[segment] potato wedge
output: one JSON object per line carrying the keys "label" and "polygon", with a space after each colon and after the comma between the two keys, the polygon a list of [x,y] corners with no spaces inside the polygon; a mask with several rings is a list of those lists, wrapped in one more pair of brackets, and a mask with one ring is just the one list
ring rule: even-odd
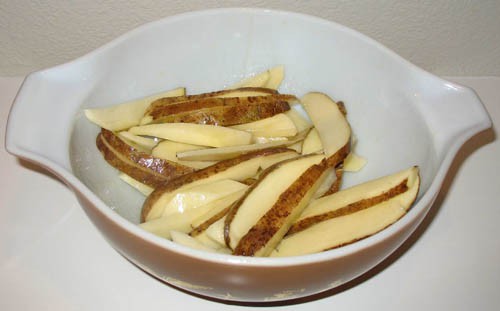
{"label": "potato wedge", "polygon": [[302,151],[302,141],[299,141],[293,144],[288,146],[288,148],[294,150],[298,153],[301,153]]}
{"label": "potato wedge", "polygon": [[280,94],[274,89],[263,87],[243,87],[241,88],[230,90],[224,90],[218,91],[221,93],[216,96],[216,97],[221,98],[249,97],[262,96]]}
{"label": "potato wedge", "polygon": [[302,108],[302,105],[299,103],[290,103],[290,110],[286,111],[285,113],[292,121],[295,125],[296,127],[298,132],[302,132],[308,130],[313,127],[312,121],[309,118]]}
{"label": "potato wedge", "polygon": [[151,150],[161,141],[158,139],[156,139],[144,137],[132,134],[130,132],[126,131],[122,131],[117,134],[122,140],[123,140],[130,145],[141,151],[148,152],[146,153],[151,153]]}
{"label": "potato wedge", "polygon": [[251,104],[224,106],[202,109],[190,112],[185,112],[177,114],[168,115],[155,120],[150,123],[184,123],[205,124],[223,126],[228,126],[251,122],[270,117],[288,110],[289,106],[287,102],[282,101],[280,102],[268,102],[260,104]]}
{"label": "potato wedge", "polygon": [[[224,233],[227,246],[231,249],[238,250],[237,254],[254,256],[260,248],[252,252],[247,252],[243,249],[238,247],[239,243],[262,218],[267,219],[265,216],[275,206],[283,206],[282,199],[286,204],[286,198],[282,194],[292,195],[287,192],[288,188],[298,191],[294,184],[297,180],[301,180],[299,177],[312,166],[319,163],[324,159],[324,155],[312,155],[310,156],[304,156],[280,162],[270,167],[264,172],[260,176],[257,182],[253,184],[244,197],[234,205],[229,212],[226,218]],[[310,189],[310,180],[304,185],[304,189]],[[289,206],[294,207],[299,199],[290,202]],[[249,244],[245,238],[245,245]],[[258,245],[262,247],[265,245]]]}
{"label": "potato wedge", "polygon": [[258,96],[236,97],[213,97],[189,100],[158,107],[149,112],[149,115],[153,117],[153,121],[165,116],[169,116],[187,112],[193,113],[199,110],[227,106],[240,106],[252,104],[257,105],[261,105],[272,102],[287,102],[296,101],[297,99],[294,95],[282,94],[267,94],[269,95]]}
{"label": "potato wedge", "polygon": [[321,183],[314,194],[313,194],[311,198],[312,200],[323,196],[331,189],[333,184],[337,183],[337,175],[336,168],[332,167],[329,167],[325,173],[326,176]]}
{"label": "potato wedge", "polygon": [[213,223],[203,231],[206,235],[208,237],[212,240],[221,245],[227,248],[224,237],[224,233],[225,221],[226,216],[223,216],[223,217]]}
{"label": "potato wedge", "polygon": [[112,106],[103,108],[95,108],[85,109],[84,112],[88,119],[101,127],[111,131],[118,131],[125,130],[133,126],[139,125],[140,122],[148,106],[154,101],[161,98],[180,96],[185,94],[185,88],[178,88],[176,89],[151,95],[147,97]]}
{"label": "potato wedge", "polygon": [[210,226],[217,221],[226,216],[227,213],[232,205],[243,196],[248,189],[248,184],[247,188],[243,191],[236,192],[233,194],[224,198],[224,200],[220,200],[217,204],[217,206],[215,206],[208,212],[199,217],[192,222],[192,229],[189,234],[192,236],[196,236],[200,234],[206,230]]}
{"label": "potato wedge", "polygon": [[357,172],[359,171],[366,165],[367,161],[364,157],[362,157],[351,151],[344,160],[343,167],[345,172]]}
{"label": "potato wedge", "polygon": [[248,186],[242,183],[229,179],[221,179],[208,183],[204,183],[192,186],[193,187],[184,187],[180,190],[175,191],[170,201],[164,206],[161,217],[165,217],[176,214],[182,214],[187,213],[197,208],[218,200],[237,192],[248,189]]}
{"label": "potato wedge", "polygon": [[[301,102],[306,110],[319,134],[325,155],[328,158],[337,153],[340,149],[345,148],[349,149],[349,145],[351,133],[350,125],[345,117],[345,108],[336,104],[333,100],[323,93],[313,92],[307,94],[301,98]],[[331,166],[335,166],[339,163],[331,163]]]}
{"label": "potato wedge", "polygon": [[266,87],[277,90],[281,83],[284,78],[284,65],[280,65],[271,68],[254,76],[245,79],[229,87],[228,89],[232,89],[242,87]]}
{"label": "potato wedge", "polygon": [[124,173],[119,173],[119,178],[140,192],[144,195],[147,196],[154,190],[153,188],[134,179],[128,175]]}
{"label": "potato wedge", "polygon": [[312,201],[293,225],[288,234],[292,234],[305,229],[321,221],[357,212],[395,197],[407,191],[409,187],[419,182],[418,167],[411,167],[411,168],[383,177],[367,182],[363,183],[327,196]]}
{"label": "potato wedge", "polygon": [[216,253],[218,249],[215,249],[192,237],[185,233],[177,231],[171,231],[171,233],[172,241],[178,244],[191,248],[198,250],[209,252],[213,252]]}
{"label": "potato wedge", "polygon": [[231,254],[231,252],[224,244],[220,244],[216,241],[213,240],[206,232],[202,232],[194,237],[193,238],[201,243],[206,246],[213,249],[218,253],[227,254]]}
{"label": "potato wedge", "polygon": [[276,147],[280,147],[292,145],[304,139],[304,133],[299,133],[294,137],[290,137],[290,139],[279,140],[262,143],[245,145],[203,149],[186,151],[177,153],[177,158],[182,160],[199,161],[219,161],[235,157],[247,153],[259,150]]}
{"label": "potato wedge", "polygon": [[250,229],[240,240],[232,253],[236,255],[253,256],[268,256],[285,235],[289,228],[302,211],[307,205],[310,199],[324,179],[325,173],[328,167],[325,160],[324,163],[312,165],[295,180],[280,196],[278,200]]}
{"label": "potato wedge", "polygon": [[201,169],[209,166],[215,164],[215,161],[193,161],[189,159],[185,160],[178,158],[177,154],[182,153],[188,151],[201,150],[205,150],[209,149],[205,146],[194,145],[182,143],[177,142],[168,140],[164,140],[155,147],[150,153],[155,157],[175,162],[190,167],[197,169]]}
{"label": "potato wedge", "polygon": [[102,129],[96,140],[97,147],[103,155],[104,159],[112,166],[136,180],[153,188],[165,182],[185,174],[193,172],[195,169],[170,161],[156,158],[146,153],[142,152],[127,144],[112,132],[105,129]]}
{"label": "potato wedge", "polygon": [[323,147],[318,132],[316,128],[312,128],[304,140],[302,146],[302,154],[308,154],[321,152],[323,151]]}
{"label": "potato wedge", "polygon": [[155,111],[160,111],[166,106],[178,104],[184,102],[204,100],[214,98],[231,98],[238,97],[261,96],[276,94],[278,94],[277,91],[271,89],[260,87],[243,87],[237,89],[225,90],[185,96],[168,97],[160,98],[152,102],[143,113],[140,123],[142,125],[150,123],[153,120],[151,114]]}
{"label": "potato wedge", "polygon": [[330,188],[321,196],[326,196],[337,192],[339,191],[342,183],[343,175],[343,169],[342,165],[338,165],[340,166],[335,167],[335,172],[336,178],[334,182],[330,185]]}
{"label": "potato wedge", "polygon": [[269,148],[280,147],[285,146],[290,142],[286,141],[279,141],[262,144],[253,144],[237,146],[232,146],[216,148],[212,148],[199,150],[180,152],[177,155],[178,158],[183,160],[198,161],[217,161],[229,159],[247,153]]}
{"label": "potato wedge", "polygon": [[[372,235],[386,228],[402,217],[412,205],[416,198],[419,190],[420,180],[418,173],[418,168],[414,167],[391,176],[350,188],[348,194],[342,191],[320,200],[335,204],[336,208],[323,204],[317,206],[315,213],[321,210],[328,210],[332,213],[338,213],[333,217],[327,217],[308,226],[303,227],[297,231],[290,231],[271,254],[272,257],[293,256],[319,252],[351,243]],[[383,181],[389,180],[391,185],[404,185],[406,190],[395,195],[389,196],[384,200],[373,200],[374,204],[368,205],[364,203],[355,203],[356,207],[339,204],[335,197],[343,197],[341,201],[345,203],[354,201],[359,202],[371,199],[363,192],[366,188],[390,191]],[[377,196],[381,195],[380,191],[375,191]],[[301,217],[298,223],[307,218]],[[400,177],[405,177],[402,181]]]}
{"label": "potato wedge", "polygon": [[161,107],[150,112],[149,116],[150,118],[149,123],[186,123],[209,124],[223,126],[227,126],[251,122],[262,119],[267,118],[286,111],[290,109],[288,101],[296,100],[295,96],[289,95],[274,94],[265,96],[226,98],[210,98],[184,102]]}
{"label": "potato wedge", "polygon": [[198,184],[211,182],[223,179],[230,179],[238,181],[242,181],[252,177],[256,174],[261,167],[271,165],[276,162],[288,158],[297,157],[297,152],[284,148],[270,148],[242,155],[238,157],[221,161],[211,166],[180,177],[158,186],[155,189],[146,199],[143,205],[141,216],[141,222],[161,217],[165,205],[170,201],[173,194],[176,190],[182,187],[191,187]]}
{"label": "potato wedge", "polygon": [[298,132],[296,127],[292,120],[284,113],[280,113],[268,118],[261,119],[253,122],[230,126],[234,129],[246,131],[250,133],[255,137],[288,137],[295,136]]}
{"label": "potato wedge", "polygon": [[269,71],[265,71],[263,72],[258,74],[254,76],[249,77],[227,88],[229,89],[233,89],[243,87],[262,87],[266,86],[266,84],[270,77],[270,75]]}
{"label": "potato wedge", "polygon": [[135,127],[130,128],[129,130],[132,134],[156,137],[178,142],[196,145],[216,147],[244,145],[251,143],[252,135],[246,132],[219,126],[198,124],[178,123],[165,123],[163,124],[154,124]]}
{"label": "potato wedge", "polygon": [[[183,187],[174,192],[170,201],[165,208],[164,213],[161,217],[139,224],[142,228],[161,237],[170,238],[170,231],[174,230],[186,233],[188,233],[198,226],[211,218],[237,200],[244,194],[248,186],[231,180],[220,180],[213,183],[191,187]],[[208,192],[208,197],[200,199],[199,197],[193,200],[193,194],[200,194],[207,193],[207,189],[202,189],[207,185],[213,188],[218,187],[222,188],[229,183],[231,189],[223,189],[218,193]],[[172,211],[172,205],[183,208],[181,213],[180,210]],[[180,201],[186,201],[186,197],[191,197],[191,202],[182,202],[182,207]],[[170,213],[167,212],[170,207]]]}
{"label": "potato wedge", "polygon": [[280,141],[288,141],[289,139],[288,137],[280,136],[268,137],[264,137],[254,136],[252,140],[254,142],[252,143],[261,144],[273,142]]}
{"label": "potato wedge", "polygon": [[269,72],[269,78],[265,85],[266,88],[275,89],[277,90],[281,84],[284,78],[284,67],[283,65],[279,65],[268,70]]}

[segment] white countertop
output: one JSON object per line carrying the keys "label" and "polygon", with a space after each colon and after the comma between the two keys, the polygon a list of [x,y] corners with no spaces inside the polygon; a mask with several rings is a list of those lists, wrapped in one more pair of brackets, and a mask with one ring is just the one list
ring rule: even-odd
{"label": "white countertop", "polygon": [[[1,127],[0,178],[0,310],[177,310],[247,310],[251,309],[296,310],[472,310],[500,310],[500,295],[497,287],[500,282],[500,143],[492,130],[476,136],[462,148],[455,161],[439,196],[430,213],[412,237],[394,254],[367,274],[341,287],[322,294],[297,301],[270,305],[224,304],[179,291],[151,277],[137,268],[109,246],[81,209],[71,191],[54,177],[37,167],[7,154],[4,147],[5,124],[12,101],[23,78],[0,78],[0,121]],[[500,77],[479,77],[475,78],[452,78],[456,82],[476,89],[496,125],[500,124]]]}

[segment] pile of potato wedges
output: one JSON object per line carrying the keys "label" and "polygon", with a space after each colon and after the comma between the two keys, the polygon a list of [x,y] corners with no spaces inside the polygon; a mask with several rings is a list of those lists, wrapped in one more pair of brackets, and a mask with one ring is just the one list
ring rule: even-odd
{"label": "pile of potato wedges", "polygon": [[202,250],[244,256],[293,256],[319,252],[339,247],[373,235],[395,222],[407,212],[418,195],[420,180],[418,167],[413,166],[343,190],[341,181],[344,173],[359,171],[367,161],[352,152],[353,139],[345,105],[323,93],[311,92],[299,98],[293,94],[282,94],[277,90],[284,78],[284,66],[277,66],[224,89],[212,92],[187,95],[184,87],[109,107],[85,109],[85,114],[89,120],[101,128],[96,140],[96,145],[106,161],[117,170],[119,178],[146,196],[141,209],[141,227],[154,234],[184,245]]}

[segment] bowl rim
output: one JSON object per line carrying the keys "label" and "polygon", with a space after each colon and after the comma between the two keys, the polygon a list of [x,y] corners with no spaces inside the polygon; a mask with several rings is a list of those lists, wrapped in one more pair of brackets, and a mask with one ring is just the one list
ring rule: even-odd
{"label": "bowl rim", "polygon": [[[329,261],[339,258],[345,257],[381,243],[385,240],[396,235],[413,222],[422,213],[427,213],[439,191],[442,183],[455,156],[461,146],[478,131],[487,128],[487,123],[480,128],[472,129],[463,133],[455,139],[443,156],[442,160],[436,171],[436,175],[425,192],[421,194],[409,211],[400,219],[380,232],[350,244],[330,250],[318,253],[296,256],[274,258],[264,257],[248,257],[206,252],[180,245],[146,231],[123,217],[110,208],[79,179],[70,171],[49,159],[15,145],[12,139],[6,139],[7,150],[13,154],[43,166],[67,183],[69,187],[80,193],[92,203],[93,208],[97,209],[103,216],[129,234],[136,236],[146,243],[150,243],[159,248],[202,261],[250,267],[282,267],[302,265]],[[357,39],[365,42],[397,61],[401,65],[412,71],[443,84],[450,84],[462,91],[473,92],[469,88],[452,83],[430,73],[408,61],[377,41],[355,30],[332,21],[308,14],[281,10],[263,8],[233,7],[192,11],[165,17],[139,26],[121,35],[107,43],[83,55],[68,62],[32,73],[24,80],[23,85],[29,83],[33,76],[60,69],[67,66],[72,66],[98,56],[104,52],[115,47],[128,38],[139,34],[147,29],[189,18],[210,14],[216,15],[242,13],[251,15],[276,14],[302,19],[307,22],[323,24],[329,27],[333,27],[349,34]]]}

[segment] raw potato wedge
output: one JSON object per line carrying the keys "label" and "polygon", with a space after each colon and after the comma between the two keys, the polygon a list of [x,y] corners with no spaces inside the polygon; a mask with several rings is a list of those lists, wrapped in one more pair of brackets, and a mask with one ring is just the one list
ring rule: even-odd
{"label": "raw potato wedge", "polygon": [[299,141],[293,144],[288,146],[288,148],[295,150],[297,153],[301,153],[302,151],[302,141]]}
{"label": "raw potato wedge", "polygon": [[256,136],[258,137],[253,137],[252,141],[257,144],[261,144],[273,142],[280,141],[288,141],[289,139],[290,138],[281,136],[269,137],[260,137]]}
{"label": "raw potato wedge", "polygon": [[337,181],[338,176],[336,168],[330,167],[325,173],[326,177],[324,178],[322,183],[319,186],[314,194],[313,193],[312,199],[315,199],[324,196],[332,187]]}
{"label": "raw potato wedge", "polygon": [[171,200],[163,208],[162,217],[167,217],[171,215],[178,214],[188,213],[192,210],[223,198],[241,190],[245,190],[249,187],[242,183],[228,179],[224,179],[218,180],[209,183],[205,183],[186,188],[186,187],[181,191],[176,191]]}
{"label": "raw potato wedge", "polygon": [[141,125],[148,124],[154,120],[153,115],[160,113],[165,108],[169,106],[192,101],[198,102],[215,98],[232,98],[256,96],[263,96],[277,94],[277,91],[271,89],[259,87],[246,87],[230,90],[223,90],[212,92],[193,95],[161,98],[154,101],[149,105],[144,113],[140,122]]}
{"label": "raw potato wedge", "polygon": [[321,196],[325,196],[330,195],[339,191],[340,189],[343,177],[343,170],[344,172],[342,165],[338,165],[340,166],[335,167],[335,172],[336,178],[334,182],[330,185],[330,188]]}
{"label": "raw potato wedge", "polygon": [[102,129],[96,140],[96,144],[98,148],[103,155],[105,160],[112,166],[136,180],[142,183],[154,188],[163,183],[182,175],[193,172],[194,169],[177,163],[153,157],[147,153],[142,152],[127,144],[112,132],[105,129]]}
{"label": "raw potato wedge", "polygon": [[225,221],[226,217],[224,215],[223,217],[213,223],[204,231],[207,237],[219,244],[227,248],[224,237],[224,233]]}
{"label": "raw potato wedge", "polygon": [[153,188],[142,183],[136,180],[124,173],[119,173],[119,178],[140,192],[144,195],[147,196],[154,190]]}
{"label": "raw potato wedge", "polygon": [[[199,200],[190,204],[184,204],[185,209],[177,212],[168,214],[161,217],[140,224],[140,227],[156,235],[166,238],[170,238],[170,231],[174,230],[186,233],[190,232],[195,228],[229,206],[231,204],[242,196],[249,186],[233,181],[232,182],[239,186],[231,185],[234,191],[230,191],[230,189],[220,189],[224,191],[215,195],[213,194],[205,200]],[[200,186],[196,186],[186,189],[182,188],[175,192],[168,205],[179,204],[179,201],[176,202],[176,198],[182,197],[185,194],[192,196],[196,190],[203,191]],[[228,180],[221,180],[208,185],[223,187],[224,185],[232,181]]]}
{"label": "raw potato wedge", "polygon": [[359,171],[366,165],[367,161],[366,159],[352,152],[350,152],[344,160],[343,165],[344,171],[349,172],[357,172]]}
{"label": "raw potato wedge", "polygon": [[199,161],[219,161],[235,157],[247,153],[259,150],[276,147],[280,147],[292,145],[304,139],[304,133],[299,133],[294,137],[281,139],[264,143],[251,144],[247,145],[203,149],[181,152],[177,153],[177,158],[182,160]]}
{"label": "raw potato wedge", "polygon": [[[259,221],[268,213],[276,205],[282,206],[287,199],[282,194],[290,195],[288,191],[289,188],[302,194],[303,191],[297,189],[294,184],[308,168],[319,163],[324,159],[324,155],[312,155],[292,159],[278,163],[270,167],[260,175],[259,180],[251,186],[246,195],[239,201],[233,205],[226,218],[224,233],[227,246],[235,251],[239,255],[245,255],[254,256],[264,245],[259,245],[260,247],[253,252],[247,251],[238,246],[240,242]],[[294,197],[294,201],[290,202],[290,206],[294,207],[299,200]],[[303,189],[309,190],[311,181],[307,181]],[[245,238],[245,245],[249,243]],[[286,200],[282,203],[282,199]],[[291,213],[295,216],[296,213]]]}
{"label": "raw potato wedge", "polygon": [[[343,148],[349,150],[349,145],[351,133],[350,125],[345,117],[345,108],[341,105],[337,104],[325,94],[316,92],[312,92],[307,94],[301,98],[301,102],[306,110],[319,134],[325,155],[328,159],[331,157]],[[330,163],[332,166],[336,166],[338,163]],[[346,153],[341,160],[343,160],[347,154]],[[329,161],[333,162],[337,161]]]}
{"label": "raw potato wedge", "polygon": [[216,163],[213,161],[192,161],[188,159],[187,161],[178,158],[177,154],[182,153],[187,151],[200,150],[207,150],[207,147],[182,143],[177,142],[168,140],[165,140],[160,143],[152,150],[151,154],[155,157],[175,162],[190,167],[197,169],[201,169],[210,166]]}
{"label": "raw potato wedge", "polygon": [[313,126],[312,122],[304,112],[300,103],[292,103],[290,104],[290,108],[291,109],[284,113],[292,120],[292,121],[295,125],[299,133],[308,130],[313,127]]}
{"label": "raw potato wedge", "polygon": [[113,131],[125,130],[133,126],[139,125],[140,122],[148,106],[154,101],[160,98],[169,97],[181,96],[185,94],[185,88],[178,88],[173,90],[152,95],[147,97],[132,101],[116,105],[110,107],[100,108],[85,109],[84,113],[89,120],[103,128]]}
{"label": "raw potato wedge", "polygon": [[277,90],[281,84],[284,78],[284,65],[280,65],[269,69],[269,78],[265,86],[266,88],[275,89]]}
{"label": "raw potato wedge", "polygon": [[269,70],[268,70],[253,76],[245,79],[227,88],[229,89],[233,89],[243,87],[265,87],[268,80],[269,80],[270,76]]}
{"label": "raw potato wedge", "polygon": [[319,221],[329,218],[337,217],[340,215],[352,213],[367,208],[396,196],[406,191],[410,185],[419,180],[417,167],[411,167],[411,168],[383,177],[354,186],[331,195],[320,198],[311,202],[290,230],[289,234],[302,230]]}
{"label": "raw potato wedge", "polygon": [[[256,175],[255,175],[251,178],[258,178],[259,174],[262,173],[263,172],[268,168],[276,164],[276,163],[295,158],[300,156],[301,155],[291,149],[287,148],[288,152],[285,152],[279,153],[273,156],[263,157],[260,162],[260,173]],[[280,149],[284,147],[276,147]],[[276,148],[272,148],[270,149],[274,149]]]}
{"label": "raw potato wedge", "polygon": [[282,94],[268,94],[261,96],[233,97],[213,97],[189,100],[158,107],[149,112],[149,115],[153,117],[153,121],[162,117],[188,112],[192,113],[201,110],[209,112],[211,111],[207,109],[228,106],[241,106],[253,104],[256,105],[262,105],[266,103],[287,102],[296,101],[297,99],[294,95]]}
{"label": "raw potato wedge", "polygon": [[181,113],[177,114],[167,115],[154,120],[150,123],[184,123],[205,124],[223,126],[228,126],[251,122],[270,117],[289,110],[289,106],[287,102],[283,101],[277,102],[267,102],[260,104],[255,103],[240,105],[220,106],[211,108],[201,109],[194,111]]}
{"label": "raw potato wedge", "polygon": [[316,128],[312,128],[304,140],[302,146],[302,154],[309,154],[313,153],[322,152],[323,151],[323,147],[318,132]]}
{"label": "raw potato wedge", "polygon": [[193,238],[198,241],[204,245],[217,251],[217,253],[230,254],[231,254],[231,252],[223,243],[222,245],[210,238],[206,233],[207,232],[203,232]]}
{"label": "raw potato wedge", "polygon": [[203,232],[210,226],[217,221],[224,217],[227,213],[232,205],[244,195],[248,188],[247,187],[244,191],[242,190],[225,197],[217,202],[208,212],[202,215],[196,219],[191,223],[192,229],[189,235],[196,236]]}
{"label": "raw potato wedge", "polygon": [[177,156],[179,159],[193,161],[217,161],[229,159],[247,153],[264,149],[286,146],[290,142],[286,141],[278,141],[262,144],[253,144],[237,146],[233,146],[207,149],[199,150],[187,151],[178,153]]}
{"label": "raw potato wedge", "polygon": [[246,131],[250,133],[255,137],[288,137],[295,136],[298,132],[296,127],[292,120],[286,115],[281,113],[268,118],[266,118],[256,121],[232,126],[230,127],[234,129]]}
{"label": "raw potato wedge", "polygon": [[145,115],[149,114],[149,112],[156,109],[160,107],[166,106],[177,103],[203,99],[214,98],[246,97],[251,96],[263,96],[267,95],[278,94],[276,90],[268,88],[262,87],[241,87],[234,89],[228,89],[215,91],[191,95],[187,95],[172,97],[168,97],[160,98],[152,102],[145,112]]}
{"label": "raw potato wedge", "polygon": [[243,87],[238,89],[230,90],[221,90],[219,95],[215,97],[222,98],[241,97],[245,97],[264,96],[269,95],[280,94],[274,89],[263,87]]}
{"label": "raw potato wedge", "polygon": [[284,78],[284,65],[280,65],[270,68],[270,69],[251,77],[245,79],[235,84],[227,89],[232,89],[242,87],[265,87],[277,90],[281,83]]}
{"label": "raw potato wedge", "polygon": [[328,167],[325,160],[325,162],[311,166],[284,192],[280,196],[277,202],[259,220],[240,240],[233,252],[234,255],[255,256],[268,256],[285,235],[289,228],[302,211],[308,204],[310,199],[324,179],[326,169]]}
{"label": "raw potato wedge", "polygon": [[127,131],[122,131],[118,133],[118,136],[127,143],[135,147],[139,150],[150,153],[153,148],[159,143],[159,140],[135,135]]}
{"label": "raw potato wedge", "polygon": [[[386,228],[402,217],[412,205],[416,198],[419,190],[420,180],[417,167],[413,167],[405,171],[350,188],[319,200],[323,200],[323,204],[318,204],[313,212],[307,211],[315,216],[308,215],[302,216],[294,225],[301,222],[310,217],[318,217],[317,221],[310,225],[301,227],[296,230],[291,229],[287,235],[270,255],[276,257],[301,255],[319,252],[351,243],[372,235]],[[364,190],[371,190],[371,194],[366,194]],[[341,205],[351,201],[351,205]],[[322,218],[324,213],[330,216]],[[341,197],[340,203],[335,199]],[[391,191],[397,193],[388,195]],[[334,208],[329,204],[335,204]],[[392,190],[400,188],[405,189]],[[348,191],[347,195],[344,191]]]}
{"label": "raw potato wedge", "polygon": [[216,147],[243,145],[249,144],[252,138],[251,134],[246,132],[219,126],[198,124],[180,123],[166,123],[162,124],[153,124],[129,128],[129,132],[136,135],[152,136],[178,142],[196,145]]}
{"label": "raw potato wedge", "polygon": [[211,98],[182,102],[165,106],[150,112],[149,117],[151,118],[149,123],[185,123],[208,124],[223,126],[227,126],[251,122],[269,117],[290,110],[289,101],[296,100],[295,96],[289,95],[274,94],[265,96],[225,98]]}
{"label": "raw potato wedge", "polygon": [[178,244],[191,248],[198,250],[209,252],[217,252],[217,249],[212,248],[185,233],[177,231],[171,231],[171,233],[172,241]]}
{"label": "raw potato wedge", "polygon": [[198,184],[212,182],[223,179],[230,179],[238,181],[243,181],[254,176],[260,168],[288,158],[297,157],[297,152],[284,148],[270,148],[250,153],[231,159],[221,161],[211,166],[180,177],[157,186],[153,192],[147,197],[143,205],[141,215],[141,222],[161,217],[164,207],[170,200],[174,192],[182,187],[191,187]]}

